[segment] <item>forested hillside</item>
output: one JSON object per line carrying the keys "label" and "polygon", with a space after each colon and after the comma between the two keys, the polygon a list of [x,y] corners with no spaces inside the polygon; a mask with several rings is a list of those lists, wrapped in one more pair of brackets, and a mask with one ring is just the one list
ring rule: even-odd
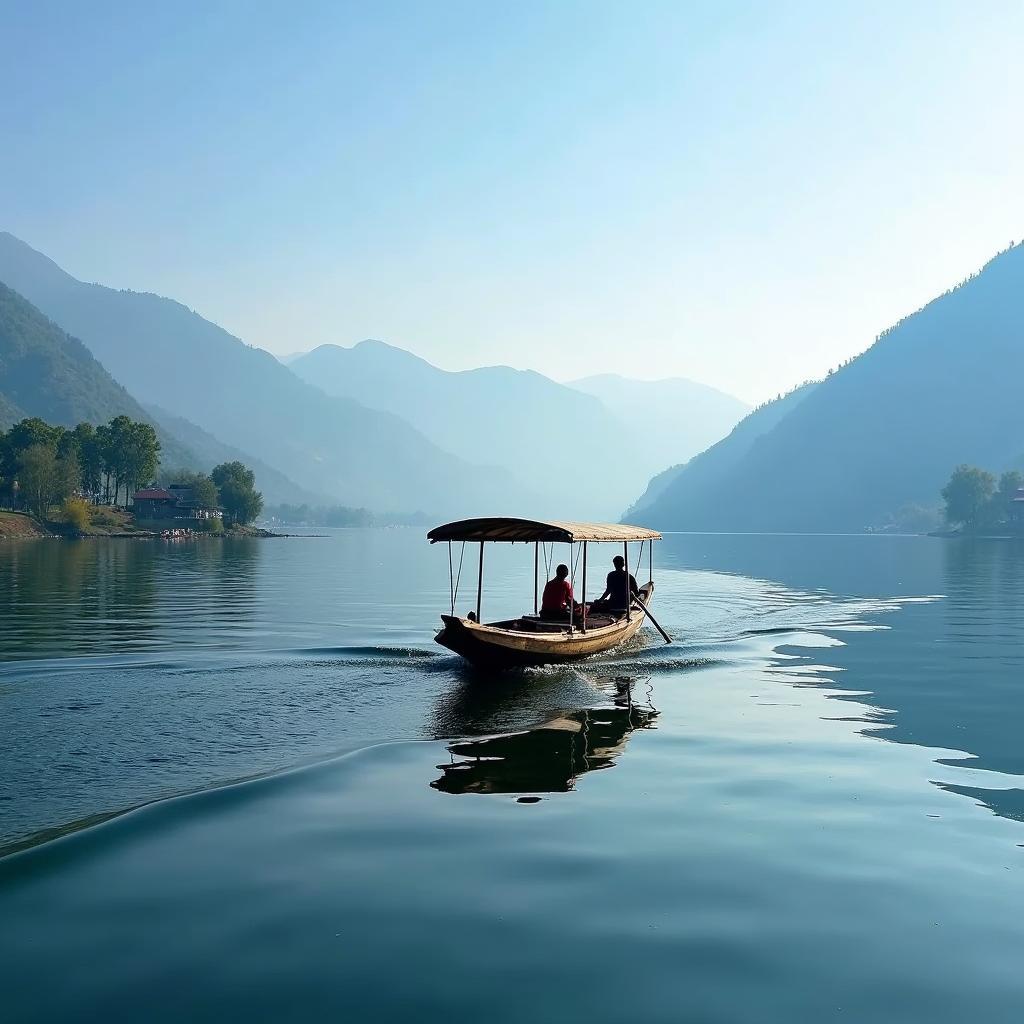
{"label": "forested hillside", "polygon": [[[70,428],[81,422],[100,424],[121,414],[138,421],[153,422],[140,405],[107,371],[78,339],[70,336],[15,291],[0,282],[0,428],[8,427],[22,418],[38,417],[50,423]],[[171,434],[158,428],[162,463],[193,467],[195,455]]]}
{"label": "forested hillside", "polygon": [[351,400],[333,397],[303,381],[266,352],[247,345],[179,303],[151,294],[122,291],[77,281],[44,256],[8,234],[0,233],[0,280],[6,280],[64,328],[78,336],[135,397],[183,417],[228,444],[259,457],[306,488],[348,504],[386,510],[462,512],[528,503],[527,489],[499,470],[486,468],[487,452],[471,444],[466,460],[445,453],[399,417],[372,409]]}
{"label": "forested hillside", "polygon": [[83,421],[98,423],[122,413],[137,419],[146,419],[140,406],[109,374],[80,341],[68,335],[20,295],[0,282],[0,394],[16,419],[30,415],[69,427]]}
{"label": "forested hillside", "polygon": [[1009,467],[1024,448],[1024,245],[1002,252],[980,272],[888,330],[868,350],[818,384],[740,454],[724,442],[695,460],[643,511],[643,522],[667,529],[816,531],[857,530],[876,525],[909,503],[935,504],[952,466],[964,463],[988,466],[997,472]]}
{"label": "forested hillside", "polygon": [[14,404],[2,394],[0,394],[0,429],[4,429],[20,419],[25,417],[26,413]]}

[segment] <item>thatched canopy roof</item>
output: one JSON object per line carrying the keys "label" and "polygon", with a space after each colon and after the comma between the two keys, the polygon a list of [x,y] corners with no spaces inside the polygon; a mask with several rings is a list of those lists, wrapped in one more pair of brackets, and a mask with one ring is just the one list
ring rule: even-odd
{"label": "thatched canopy roof", "polygon": [[646,528],[621,524],[575,522],[569,521],[544,521],[505,517],[489,517],[464,520],[442,525],[430,531],[427,536],[431,543],[442,541],[529,542],[535,541],[573,543],[585,541],[602,542],[623,542],[661,539],[661,533]]}

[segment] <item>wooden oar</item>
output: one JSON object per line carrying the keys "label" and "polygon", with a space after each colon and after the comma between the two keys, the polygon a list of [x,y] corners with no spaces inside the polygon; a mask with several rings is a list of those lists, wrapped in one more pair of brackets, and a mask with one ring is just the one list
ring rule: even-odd
{"label": "wooden oar", "polygon": [[670,644],[673,640],[661,626],[644,603],[634,596],[634,606],[643,612],[655,626],[665,640],[666,644]]}

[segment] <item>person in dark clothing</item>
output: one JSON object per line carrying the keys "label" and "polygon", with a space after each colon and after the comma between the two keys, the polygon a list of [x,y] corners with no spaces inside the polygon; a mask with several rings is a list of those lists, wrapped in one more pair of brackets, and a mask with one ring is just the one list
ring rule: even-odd
{"label": "person in dark clothing", "polygon": [[590,608],[591,612],[604,611],[614,614],[623,614],[629,605],[631,597],[639,597],[639,589],[635,579],[631,574],[626,574],[624,558],[620,555],[616,555],[613,560],[614,569],[606,578],[606,589],[599,599],[591,604]]}
{"label": "person in dark clothing", "polygon": [[547,582],[543,592],[540,617],[548,621],[569,621],[571,609],[574,621],[581,621],[583,607],[574,601],[572,586],[568,579],[569,571],[567,564],[557,565],[555,578]]}

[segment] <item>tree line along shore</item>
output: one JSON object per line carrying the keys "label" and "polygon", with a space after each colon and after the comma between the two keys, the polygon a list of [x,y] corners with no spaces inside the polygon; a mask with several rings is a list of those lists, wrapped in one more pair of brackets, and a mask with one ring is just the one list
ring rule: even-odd
{"label": "tree line along shore", "polygon": [[1024,474],[1016,470],[1005,471],[998,479],[992,472],[963,463],[956,468],[941,493],[944,501],[944,519],[953,532],[967,534],[1024,534]]}
{"label": "tree line along shore", "polygon": [[254,472],[240,462],[225,462],[206,473],[161,468],[160,443],[153,425],[120,414],[104,424],[80,423],[71,430],[36,417],[20,420],[0,435],[0,537],[63,536],[142,536],[238,533],[266,534],[250,526],[263,510],[262,496],[255,488]]}

